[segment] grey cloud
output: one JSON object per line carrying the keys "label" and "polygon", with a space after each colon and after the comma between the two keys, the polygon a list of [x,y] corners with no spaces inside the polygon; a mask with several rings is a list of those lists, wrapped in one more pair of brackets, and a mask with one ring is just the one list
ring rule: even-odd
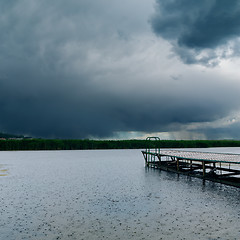
{"label": "grey cloud", "polygon": [[[1,125],[3,129],[9,132],[27,133],[34,136],[49,137],[75,138],[92,136],[99,137],[111,136],[114,131],[143,131],[147,132],[164,131],[174,131],[179,129],[183,125],[193,122],[198,122],[213,121],[228,114],[230,110],[228,106],[237,107],[234,103],[238,95],[237,91],[231,93],[227,103],[223,97],[219,102],[215,103],[216,93],[210,95],[205,93],[205,99],[202,99],[202,93],[198,86],[190,86],[194,94],[187,94],[184,89],[178,88],[166,92],[154,85],[148,89],[140,87],[130,88],[128,93],[123,95],[113,86],[108,89],[99,91],[99,83],[94,87],[90,84],[83,84],[76,81],[69,74],[67,79],[51,75],[50,79],[43,76],[39,76],[37,71],[35,75],[31,75],[31,80],[34,79],[38,84],[25,84],[21,86],[21,80],[16,87],[16,82],[1,80],[1,94],[0,98],[1,120]],[[223,94],[228,87],[226,86],[220,86],[216,88],[218,94]],[[86,82],[88,76],[82,76]]]}
{"label": "grey cloud", "polygon": [[[121,49],[117,51],[115,41],[122,41],[122,35],[129,36],[132,32],[125,28],[127,24],[134,29],[137,25],[140,32],[142,25],[134,21],[134,18],[127,19],[115,11],[122,8],[128,10],[123,3],[115,2],[109,2],[107,6],[104,0],[96,1],[79,1],[73,0],[67,1],[43,1],[28,0],[24,1],[9,1],[0,3],[1,20],[0,25],[0,49],[1,53],[0,60],[0,131],[33,135],[33,136],[48,137],[78,138],[92,136],[109,136],[115,128],[125,128],[124,124],[116,119],[112,113],[118,105],[125,104],[111,94],[111,85],[109,91],[101,84],[97,85],[99,76],[108,76],[108,67],[104,69],[104,59],[105,55],[110,56],[109,51],[114,55],[110,57],[114,60],[121,57]],[[143,30],[148,25],[144,22]]]}
{"label": "grey cloud", "polygon": [[[217,64],[216,53],[214,50],[227,44],[231,40],[233,40],[240,36],[240,5],[238,0],[234,0],[230,2],[227,0],[205,0],[201,1],[187,0],[156,0],[156,4],[155,13],[151,20],[152,27],[155,33],[160,36],[169,41],[171,41],[174,47],[173,50],[179,55],[183,62],[188,64],[195,63],[199,63],[205,65],[213,65]],[[207,50],[206,57],[200,57],[203,50]],[[222,53],[219,57],[225,57]],[[209,63],[211,61],[215,62],[213,64]],[[189,53],[191,53],[191,58]]]}
{"label": "grey cloud", "polygon": [[[198,130],[194,130],[197,132],[203,133],[206,138],[207,139],[233,139],[240,140],[240,134],[239,136],[240,128],[240,122],[237,122],[233,124],[228,126],[220,127],[215,127],[207,128],[209,127],[203,128],[199,128]],[[189,132],[193,132],[195,131],[191,131]]]}
{"label": "grey cloud", "polygon": [[[238,109],[239,95],[236,85],[220,84],[206,76],[196,76],[196,82],[192,81],[192,77],[183,75],[184,71],[178,72],[171,71],[168,78],[164,68],[155,75],[150,76],[155,59],[148,60],[148,55],[144,52],[149,45],[139,45],[143,35],[149,33],[147,26],[148,12],[145,6],[152,6],[147,1],[142,5],[136,0],[130,3],[126,0],[125,4],[138,4],[138,12],[133,7],[131,12],[129,6],[117,1],[107,1],[108,6],[104,0],[94,1],[61,0],[49,1],[25,0],[27,1],[0,1],[0,8],[1,17],[0,26],[0,131],[12,133],[27,134],[38,137],[51,137],[68,138],[105,137],[111,136],[116,131],[141,131],[145,132],[168,131],[174,131],[189,123],[212,121],[227,115],[233,110]],[[175,76],[182,76],[178,81],[174,81]],[[210,92],[205,92],[207,84]],[[124,15],[127,10],[129,19]],[[224,95],[228,95],[222,99],[218,97]]]}

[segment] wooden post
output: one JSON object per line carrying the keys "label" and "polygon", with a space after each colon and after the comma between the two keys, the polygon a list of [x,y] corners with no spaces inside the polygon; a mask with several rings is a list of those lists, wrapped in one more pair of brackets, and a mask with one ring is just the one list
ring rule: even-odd
{"label": "wooden post", "polygon": [[149,161],[149,156],[147,152],[146,152],[142,155],[144,155],[145,161],[145,166],[149,167],[149,163],[148,159]]}
{"label": "wooden post", "polygon": [[145,156],[145,163],[147,167],[148,164],[148,155],[146,151]]}
{"label": "wooden post", "polygon": [[203,177],[205,177],[205,171],[206,171],[205,167],[205,163],[206,162],[202,161],[203,171]]}
{"label": "wooden post", "polygon": [[159,153],[157,156],[159,160],[159,167],[161,164],[161,155]]}
{"label": "wooden post", "polygon": [[179,159],[177,158],[176,157],[177,161],[177,171],[179,171]]}
{"label": "wooden post", "polygon": [[149,167],[149,165],[150,157],[148,153],[146,153],[147,155],[147,167]]}

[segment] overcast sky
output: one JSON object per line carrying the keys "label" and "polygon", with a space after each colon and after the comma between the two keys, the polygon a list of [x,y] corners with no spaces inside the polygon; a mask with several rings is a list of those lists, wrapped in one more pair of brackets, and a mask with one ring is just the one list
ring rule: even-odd
{"label": "overcast sky", "polygon": [[240,139],[240,47],[240,1],[234,0],[204,0],[200,1],[192,0],[53,0],[0,0],[0,132],[20,134],[37,137],[54,138],[95,138],[100,139],[133,138],[157,135],[164,139],[223,139],[227,138]]}

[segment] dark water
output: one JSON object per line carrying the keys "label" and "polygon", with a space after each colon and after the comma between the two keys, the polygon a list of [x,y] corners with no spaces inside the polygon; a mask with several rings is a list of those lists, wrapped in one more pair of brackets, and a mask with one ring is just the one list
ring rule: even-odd
{"label": "dark water", "polygon": [[[236,188],[206,181],[204,186],[202,180],[189,177],[152,169],[145,169],[142,155],[140,150],[102,150],[100,151],[56,151],[0,152],[0,236],[0,240],[34,239],[38,240],[51,239],[125,239],[210,239],[240,239],[240,190]],[[240,149],[224,149],[228,152],[240,150]]]}

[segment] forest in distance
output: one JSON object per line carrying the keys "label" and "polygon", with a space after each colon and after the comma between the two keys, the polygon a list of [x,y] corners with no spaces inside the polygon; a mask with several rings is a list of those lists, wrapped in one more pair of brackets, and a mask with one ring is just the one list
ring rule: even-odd
{"label": "forest in distance", "polygon": [[147,147],[150,148],[197,148],[220,147],[240,147],[240,140],[164,140],[158,141],[134,140],[92,140],[84,139],[86,140],[47,139],[7,139],[5,140],[0,140],[0,151],[6,151],[29,150],[83,150],[106,149],[143,149]]}

